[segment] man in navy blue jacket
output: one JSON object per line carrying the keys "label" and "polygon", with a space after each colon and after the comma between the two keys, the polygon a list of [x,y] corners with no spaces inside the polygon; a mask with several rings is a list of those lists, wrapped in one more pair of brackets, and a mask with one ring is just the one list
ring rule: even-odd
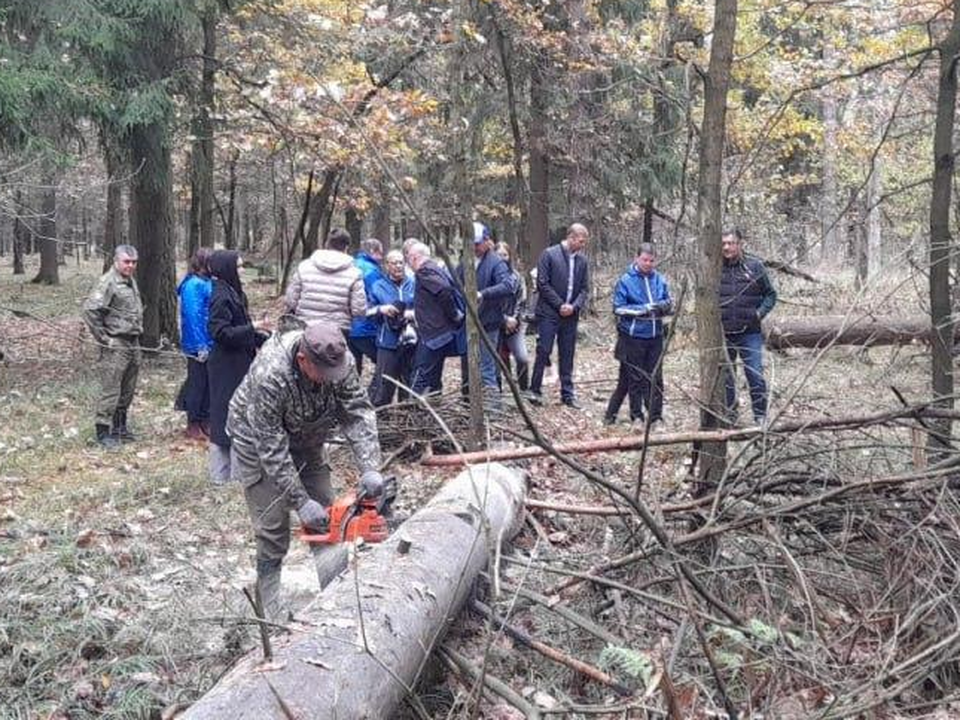
{"label": "man in navy blue jacket", "polygon": [[[616,285],[613,302],[614,312],[617,318],[618,339],[616,355],[621,364],[626,367],[632,420],[642,420],[644,406],[651,424],[661,421],[663,402],[663,379],[661,363],[664,331],[662,317],[673,313],[673,305],[666,279],[656,269],[656,256],[652,245],[643,242],[638,249],[635,260],[621,277]],[[607,419],[616,414],[608,406]]]}
{"label": "man in navy blue jacket", "polygon": [[729,365],[726,371],[726,406],[731,419],[736,419],[736,401],[735,367],[738,356],[743,362],[750,391],[754,421],[761,425],[766,419],[768,396],[763,370],[761,320],[776,306],[777,294],[761,260],[744,254],[742,233],[736,229],[724,231],[722,238],[723,265],[719,292],[721,317]]}
{"label": "man in navy blue jacket", "polygon": [[581,408],[575,397],[572,377],[578,320],[589,299],[590,293],[588,263],[583,254],[589,239],[589,232],[583,224],[575,223],[568,228],[566,238],[558,244],[544,250],[538,262],[537,288],[539,295],[536,311],[538,323],[538,338],[534,368],[530,388],[532,402],[540,403],[544,370],[549,361],[555,340],[558,346],[561,389],[561,401],[566,405],[577,409]]}
{"label": "man in navy blue jacket", "polygon": [[[508,266],[495,250],[490,231],[484,224],[475,221],[473,225],[474,235],[473,239],[478,293],[477,298],[477,310],[481,324],[495,350],[499,343],[500,332],[507,304],[516,290],[515,279]],[[498,377],[499,373],[495,354],[489,352],[485,344],[481,343],[480,354],[480,370],[483,387],[496,390],[499,388]],[[458,272],[461,284],[464,285],[464,274],[462,266]]]}
{"label": "man in navy blue jacket", "polygon": [[411,386],[414,393],[439,392],[442,388],[442,373],[445,358],[462,354],[459,347],[458,336],[463,324],[463,298],[458,292],[447,270],[430,258],[430,249],[419,241],[407,251],[408,261],[415,274],[414,309],[420,341],[417,347]]}

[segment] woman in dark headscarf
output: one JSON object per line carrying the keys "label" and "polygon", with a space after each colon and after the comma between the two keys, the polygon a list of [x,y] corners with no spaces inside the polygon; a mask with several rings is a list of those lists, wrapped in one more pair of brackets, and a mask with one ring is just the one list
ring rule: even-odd
{"label": "woman in dark headscarf", "polygon": [[210,303],[208,327],[213,346],[207,363],[208,369],[210,400],[210,478],[216,484],[227,482],[230,476],[229,450],[230,444],[225,428],[230,399],[244,377],[259,347],[267,336],[258,323],[252,322],[247,309],[247,298],[243,291],[239,275],[242,260],[236,251],[218,250],[208,260],[209,275],[213,278],[213,290]]}

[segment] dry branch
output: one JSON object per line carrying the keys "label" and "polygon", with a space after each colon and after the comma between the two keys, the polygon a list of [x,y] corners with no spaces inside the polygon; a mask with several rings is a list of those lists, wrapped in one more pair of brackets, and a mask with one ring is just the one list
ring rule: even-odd
{"label": "dry branch", "polygon": [[[903,408],[866,415],[847,416],[834,418],[824,417],[795,420],[766,428],[757,426],[719,430],[653,434],[645,441],[643,435],[627,435],[619,437],[575,442],[556,445],[555,451],[564,454],[587,454],[599,452],[636,450],[645,447],[712,442],[725,442],[747,440],[764,435],[780,435],[819,430],[834,430],[869,427],[909,417],[960,417],[960,411],[945,410],[923,405],[910,408]],[[434,455],[423,459],[422,464],[429,466],[456,466],[482,462],[494,462],[532,458],[550,454],[547,450],[537,445],[523,447],[445,455]]]}

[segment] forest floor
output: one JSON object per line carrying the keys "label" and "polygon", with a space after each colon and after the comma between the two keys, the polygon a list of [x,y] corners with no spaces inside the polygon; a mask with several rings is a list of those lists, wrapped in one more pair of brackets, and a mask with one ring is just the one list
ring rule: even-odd
{"label": "forest floor", "polygon": [[[0,266],[0,347],[8,356],[0,368],[0,644],[0,718],[166,718],[204,692],[238,655],[256,645],[256,637],[242,621],[251,614],[239,588],[252,577],[253,542],[241,491],[235,487],[212,487],[206,480],[206,449],[182,438],[183,418],[172,405],[184,371],[177,353],[162,353],[145,362],[130,417],[139,441],[111,453],[92,445],[91,409],[97,390],[95,349],[83,340],[78,310],[99,269],[90,263],[62,268],[63,284],[57,288],[37,287]],[[773,410],[780,418],[861,414],[898,405],[892,385],[910,402],[926,397],[929,359],[926,347],[911,346],[859,352],[848,348],[766,355]],[[544,433],[556,441],[611,437],[632,432],[626,421],[609,428],[602,425],[603,408],[616,379],[608,288],[598,300],[599,314],[586,320],[577,352],[577,381],[584,412],[559,406],[555,385],[544,389],[550,403],[534,414]],[[623,552],[630,539],[627,524],[603,518],[537,512],[515,543],[524,556],[584,569]],[[592,705],[619,702],[612,693],[499,637],[489,648],[489,669],[540,707]],[[651,649],[668,635],[665,624],[639,605],[627,605],[594,587],[581,585],[562,595],[565,601],[609,628],[628,646],[641,641]],[[682,317],[666,362],[666,432],[696,428],[697,361],[690,317]],[[610,498],[549,458],[519,462],[531,475],[530,497],[560,503],[609,504]],[[653,448],[646,458],[644,497],[655,507],[667,498],[687,498],[688,446]],[[512,620],[589,663],[598,663],[605,644],[571,629],[544,609],[522,605]],[[796,281],[781,282],[780,314],[817,314],[851,307],[844,277],[815,288]],[[398,512],[411,513],[454,471],[427,468],[408,458],[391,467],[402,483]],[[466,692],[451,676],[443,676],[422,695],[436,717],[460,716]],[[589,456],[590,468],[629,487],[637,474],[638,452]],[[482,622],[464,614],[450,641],[474,659],[486,649]],[[685,717],[704,716],[713,706],[702,680],[677,671],[679,687],[687,689]],[[919,291],[907,282],[872,306],[864,296],[857,303],[881,313],[894,306],[919,308]],[[506,572],[542,590],[559,579],[534,567]],[[333,454],[339,484],[350,486],[356,477],[343,450]],[[246,276],[255,307],[270,311],[269,289]],[[481,717],[516,717],[502,701],[484,699]],[[800,702],[785,690],[779,702]],[[741,419],[750,412],[741,398]]]}

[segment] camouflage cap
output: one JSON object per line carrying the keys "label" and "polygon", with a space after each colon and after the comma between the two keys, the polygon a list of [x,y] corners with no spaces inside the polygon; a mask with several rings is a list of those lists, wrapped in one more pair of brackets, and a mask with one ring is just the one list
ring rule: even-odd
{"label": "camouflage cap", "polygon": [[347,354],[347,347],[345,338],[339,326],[328,322],[318,321],[308,323],[303,335],[301,346],[307,356],[313,364],[322,374],[325,379],[333,382],[337,382],[345,378],[350,370],[350,363]]}

